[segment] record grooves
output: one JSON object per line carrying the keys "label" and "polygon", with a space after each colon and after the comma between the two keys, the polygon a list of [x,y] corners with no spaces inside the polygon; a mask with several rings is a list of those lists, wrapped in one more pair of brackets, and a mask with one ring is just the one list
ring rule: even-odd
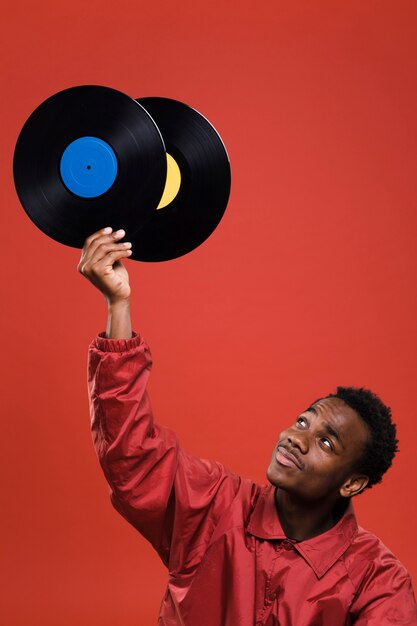
{"label": "record grooves", "polygon": [[206,118],[194,109],[181,102],[166,98],[138,98],[139,103],[148,111],[161,131],[165,144],[167,153],[171,155],[178,165],[181,173],[181,183],[178,193],[172,202],[165,207],[153,212],[151,219],[139,229],[132,238],[133,246],[132,258],[143,261],[164,261],[184,255],[203,243],[214,230],[222,218],[229,198],[231,179],[229,159],[224,145],[218,133]]}
{"label": "record grooves", "polygon": [[207,239],[221,220],[229,199],[231,178],[229,158],[221,138],[207,119],[196,110],[179,101],[158,97],[135,100],[116,90],[99,86],[78,86],[58,92],[39,105],[24,124],[17,141],[14,157],[14,176],[17,193],[28,216],[45,234],[63,244],[81,248],[88,236],[106,226],[126,230],[126,239],[133,242],[131,258],[142,261],[165,261],[179,257],[193,250]]}
{"label": "record grooves", "polygon": [[[133,99],[115,90],[98,86],[78,86],[59,92],[42,103],[29,117],[18,138],[14,158],[14,175],[16,188],[23,207],[34,223],[46,234],[61,243],[81,248],[86,237],[106,225],[111,225],[115,228],[123,227],[128,234],[144,224],[150,217],[157,206],[164,188],[166,176],[166,158],[164,145],[159,130],[147,112]],[[70,154],[65,165],[65,152],[79,140],[83,144]],[[85,181],[90,174],[96,177],[92,184]],[[83,189],[87,189],[88,197],[82,197]]]}

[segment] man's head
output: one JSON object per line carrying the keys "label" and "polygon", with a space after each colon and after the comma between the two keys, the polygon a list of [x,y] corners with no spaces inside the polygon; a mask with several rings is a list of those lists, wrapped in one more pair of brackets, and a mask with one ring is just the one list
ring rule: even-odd
{"label": "man's head", "polygon": [[390,409],[384,405],[378,397],[370,391],[362,388],[338,387],[336,393],[316,401],[296,419],[292,425],[281,433],[271,459],[267,474],[271,483],[307,500],[332,499],[336,502],[341,497],[351,497],[381,481],[382,476],[390,466],[397,449],[396,428],[392,422]]}

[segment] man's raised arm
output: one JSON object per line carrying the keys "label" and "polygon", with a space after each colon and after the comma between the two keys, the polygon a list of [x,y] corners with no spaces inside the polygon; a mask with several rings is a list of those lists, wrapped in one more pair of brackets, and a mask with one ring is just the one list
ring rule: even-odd
{"label": "man's raised arm", "polygon": [[114,506],[156,549],[172,575],[189,578],[201,559],[219,518],[235,497],[241,481],[218,463],[200,460],[180,449],[176,435],[173,431],[155,423],[147,390],[152,362],[150,351],[144,339],[132,330],[129,305],[130,292],[128,273],[120,261],[130,255],[130,244],[117,243],[124,235],[123,231],[112,234],[111,229],[103,229],[86,239],[78,269],[105,297],[108,308],[107,332],[97,336],[90,346],[88,364],[88,383],[93,441],[102,469],[111,488],[111,499]]}

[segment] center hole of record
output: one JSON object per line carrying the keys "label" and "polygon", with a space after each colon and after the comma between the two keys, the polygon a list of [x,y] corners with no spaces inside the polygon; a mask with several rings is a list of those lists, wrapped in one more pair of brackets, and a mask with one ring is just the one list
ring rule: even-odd
{"label": "center hole of record", "polygon": [[168,153],[166,153],[167,161],[167,174],[165,186],[160,202],[157,208],[158,210],[163,208],[167,206],[174,200],[178,193],[181,185],[181,174],[180,169],[175,159]]}
{"label": "center hole of record", "polygon": [[90,170],[91,168],[91,166],[89,165],[87,165],[87,170]]}

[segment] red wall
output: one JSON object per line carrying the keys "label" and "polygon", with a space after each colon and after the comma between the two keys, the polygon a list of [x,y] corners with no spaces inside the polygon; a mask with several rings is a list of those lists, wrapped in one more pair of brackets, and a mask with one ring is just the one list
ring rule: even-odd
{"label": "red wall", "polygon": [[1,622],[10,626],[130,626],[155,624],[166,573],[149,545],[113,511],[90,440],[85,370],[87,344],[106,324],[103,298],[75,271],[80,253],[48,239],[28,220],[14,192],[11,169],[14,145],[21,126],[33,109],[52,93],[77,84],[104,84],[136,97],[159,95],[182,100],[204,113],[221,132],[231,158],[233,180],[231,200],[221,225],[203,246],[179,260],[160,264],[127,263],[133,284],[135,325],[150,342],[155,362],[151,390],[156,418],[177,430],[185,449],[221,460],[229,467],[262,482],[276,435],[310,401],[341,384],[370,385],[394,408],[402,450],[383,483],[357,499],[359,522],[380,536],[417,578],[417,553],[414,539],[416,459],[416,316],[417,4],[411,0],[221,2],[141,2],[92,0],[67,3],[14,1],[2,9],[0,58],[3,91],[1,101],[0,185],[2,197],[1,349],[2,413],[0,452],[2,495],[1,535]]}

